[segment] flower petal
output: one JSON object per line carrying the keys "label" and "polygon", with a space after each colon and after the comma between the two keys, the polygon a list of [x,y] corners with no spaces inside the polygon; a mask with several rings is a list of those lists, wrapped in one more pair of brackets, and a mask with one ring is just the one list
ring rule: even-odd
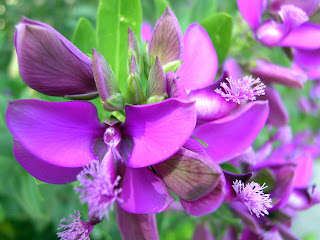
{"label": "flower petal", "polygon": [[297,70],[299,69],[292,69],[283,67],[263,60],[256,60],[256,66],[251,68],[250,70],[255,76],[260,77],[263,82],[266,83],[276,83],[284,85],[289,87],[298,89],[303,87],[303,83],[308,80],[307,79],[307,75],[302,71]]}
{"label": "flower petal", "polygon": [[128,212],[137,214],[141,214],[158,213],[164,211],[174,199],[169,192],[166,186],[163,181],[148,168],[133,168],[127,167],[122,188],[122,192],[121,197],[123,201],[122,203],[119,203],[122,209]]}
{"label": "flower petal", "polygon": [[53,184],[65,184],[74,181],[76,181],[76,177],[79,172],[84,168],[80,167],[64,167],[55,165],[47,162],[37,157],[31,153],[19,142],[16,139],[14,142],[14,155],[16,159],[23,168],[33,176],[38,179],[45,182]]}
{"label": "flower petal", "polygon": [[316,11],[319,6],[319,0],[302,0],[304,1],[298,0],[272,0],[270,4],[270,9],[273,13],[277,13],[280,9],[282,5],[289,4],[291,4],[301,9],[305,12],[310,16],[311,15]]}
{"label": "flower petal", "polygon": [[210,231],[209,226],[208,228],[207,224],[202,223],[198,223],[194,232],[193,239],[194,240],[214,240],[214,238]]}
{"label": "flower petal", "polygon": [[194,109],[194,103],[180,101],[176,99],[169,99],[158,103],[144,105],[130,106],[126,106],[126,120],[123,126],[123,130],[122,135],[131,138],[133,142],[133,148],[131,154],[128,156],[127,163],[130,167],[143,167],[150,166],[167,159],[177,152],[187,140],[190,136],[195,126],[196,116]]}
{"label": "flower petal", "polygon": [[231,101],[225,101],[227,100],[215,91],[215,90],[220,88],[220,84],[225,81],[226,78],[228,78],[228,73],[224,72],[220,79],[215,82],[209,86],[191,91],[188,95],[189,99],[196,102],[195,106],[196,108],[198,124],[200,120],[201,121],[212,121],[226,116],[234,110],[238,103]]}
{"label": "flower petal", "polygon": [[320,25],[311,23],[304,23],[293,31],[285,38],[281,41],[280,46],[307,49],[312,50],[310,49],[315,49],[320,48],[320,41],[317,40],[320,38]]}
{"label": "flower petal", "polygon": [[[183,53],[183,47],[182,34],[179,23],[176,17],[169,7],[167,7],[164,13],[157,22],[153,30],[152,34],[151,39],[148,45],[149,53],[153,60],[158,56],[162,64],[165,65],[170,62],[177,60],[181,60]],[[153,65],[153,62],[150,64]]]}
{"label": "flower petal", "polygon": [[177,76],[179,76],[186,90],[190,90],[204,87],[212,83],[215,77],[217,71],[218,65],[218,60],[216,52],[210,38],[205,30],[200,24],[194,23],[189,26],[184,35],[184,42],[185,50],[183,58],[183,63],[177,72]]}
{"label": "flower petal", "polygon": [[241,109],[233,114],[223,118],[202,125],[197,127],[192,135],[208,144],[207,151],[214,162],[221,163],[229,160],[240,154],[248,148],[253,142],[265,123],[269,112],[268,102],[264,101],[257,101],[253,102],[250,102]]}
{"label": "flower petal", "polygon": [[155,214],[133,214],[125,211],[118,205],[116,205],[116,214],[118,226],[123,240],[157,240],[159,239],[157,227]]}
{"label": "flower petal", "polygon": [[244,183],[248,183],[247,182],[251,177],[253,173],[251,172],[244,174],[237,174],[233,173],[223,170],[223,171],[226,181],[225,189],[226,191],[224,199],[224,202],[233,202],[237,200],[237,195],[235,191],[232,186],[235,180],[239,180]]}
{"label": "flower petal", "polygon": [[23,147],[33,155],[46,163],[62,167],[81,167],[85,165],[91,160],[96,158],[93,152],[93,147],[96,140],[104,134],[104,128],[97,118],[97,113],[95,108],[92,104],[85,102],[59,102],[53,103],[36,100],[18,100],[20,101],[10,102],[7,112],[7,123],[10,130]]}
{"label": "flower petal", "polygon": [[265,89],[265,95],[257,97],[258,100],[268,100],[269,104],[270,111],[268,116],[267,123],[278,127],[284,126],[289,123],[289,118],[288,113],[284,105],[283,105],[281,97],[279,93],[273,88],[269,86],[268,85]]}
{"label": "flower petal", "polygon": [[178,98],[181,100],[188,100],[188,96],[184,87],[180,79],[178,79],[174,72],[168,72],[166,75],[167,85],[166,83],[167,89],[168,98]]}
{"label": "flower petal", "polygon": [[243,77],[243,71],[241,67],[237,62],[236,60],[232,58],[229,58],[224,62],[223,67],[223,71],[228,73],[229,75],[230,76],[235,79],[239,79]]}
{"label": "flower petal", "polygon": [[219,178],[222,173],[221,169],[218,165],[196,153],[185,148],[181,148],[177,153],[168,159],[164,161],[153,166],[153,167],[157,173],[162,179],[170,189],[170,190],[181,198],[188,201],[192,201],[200,198],[204,196],[210,192],[217,185]]}
{"label": "flower petal", "polygon": [[143,41],[144,42],[149,41],[151,37],[152,31],[152,25],[148,22],[143,22],[141,28],[141,38]]}
{"label": "flower petal", "polygon": [[216,187],[209,193],[205,196],[197,200],[193,201],[186,201],[180,198],[181,203],[186,212],[193,216],[199,216],[204,215],[210,213],[214,211],[222,204],[224,197],[225,180],[223,175],[221,175],[218,183]]}
{"label": "flower petal", "polygon": [[257,0],[253,1],[249,0],[237,0],[238,7],[240,12],[243,17],[252,28],[254,29],[258,27],[261,21],[261,18],[264,10],[266,6],[267,2],[266,0]]}
{"label": "flower petal", "polygon": [[51,27],[43,23],[24,18],[18,25],[15,35],[15,45],[17,53],[20,72],[22,78],[28,86],[42,93],[53,96],[75,95],[95,92],[96,90],[92,69],[91,60],[64,37]]}

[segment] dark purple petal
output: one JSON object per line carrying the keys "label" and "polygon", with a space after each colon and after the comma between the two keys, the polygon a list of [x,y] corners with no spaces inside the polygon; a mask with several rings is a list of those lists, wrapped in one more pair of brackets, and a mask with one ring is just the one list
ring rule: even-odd
{"label": "dark purple petal", "polygon": [[180,101],[176,99],[169,99],[158,103],[144,105],[130,106],[126,106],[126,120],[123,126],[123,135],[132,139],[133,147],[131,154],[128,156],[127,163],[130,167],[143,167],[150,166],[167,159],[177,152],[187,140],[190,136],[195,126],[196,118],[194,107],[194,103]]}
{"label": "dark purple petal", "polygon": [[120,233],[121,233],[122,239],[127,240],[157,240],[159,239],[157,227],[155,214],[134,214],[124,211],[120,206],[116,205],[116,213],[117,221]]}
{"label": "dark purple petal", "polygon": [[141,214],[158,213],[164,211],[174,199],[169,192],[166,186],[162,180],[148,168],[133,168],[127,167],[122,187],[122,191],[121,198],[124,202],[119,203],[122,209],[128,212],[132,213]]}
{"label": "dark purple petal", "polygon": [[238,111],[231,115],[202,125],[197,127],[192,135],[208,144],[207,150],[210,156],[215,162],[220,163],[230,160],[240,154],[248,148],[253,142],[265,123],[269,112],[268,102],[264,101],[257,101],[253,102],[250,102]]}
{"label": "dark purple petal", "polygon": [[289,120],[288,112],[283,104],[280,94],[273,88],[271,86],[267,86],[265,89],[265,95],[257,97],[258,100],[268,100],[269,104],[270,111],[268,116],[267,123],[278,127],[284,126],[288,124]]}
{"label": "dark purple petal", "polygon": [[258,27],[260,23],[263,12],[266,6],[267,2],[266,0],[257,0],[253,1],[249,0],[237,0],[238,7],[240,12],[243,17],[252,28],[254,29]]}
{"label": "dark purple petal", "polygon": [[193,237],[193,240],[214,240],[214,238],[210,231],[209,227],[204,223],[198,223],[195,229]]}
{"label": "dark purple petal", "polygon": [[10,130],[15,137],[28,152],[48,164],[68,168],[72,168],[83,167],[91,160],[96,158],[93,152],[94,143],[99,138],[103,136],[105,128],[99,121],[95,107],[91,103],[83,102],[67,102],[53,103],[36,100],[19,100],[21,101],[10,102],[7,112],[7,123]]}
{"label": "dark purple petal", "polygon": [[[164,13],[157,22],[153,30],[150,42],[148,43],[148,47],[150,56],[154,59],[159,56],[161,63],[165,65],[170,62],[177,60],[182,60],[183,52],[183,46],[182,33],[178,21],[176,17],[169,7],[167,7]],[[151,66],[153,63],[151,61]]]}
{"label": "dark purple petal", "polygon": [[303,87],[303,83],[307,80],[307,75],[303,72],[296,69],[292,69],[283,67],[263,60],[256,60],[256,66],[251,68],[250,70],[255,76],[260,77],[263,82],[266,83],[276,83],[284,85],[293,88],[301,88]]}
{"label": "dark purple petal", "polygon": [[205,196],[197,200],[193,201],[186,201],[180,198],[180,201],[182,205],[186,212],[193,216],[201,216],[210,213],[214,211],[222,204],[224,196],[225,180],[223,174],[220,178],[218,183],[216,187],[209,193]]}
{"label": "dark purple petal", "polygon": [[320,1],[318,0],[302,0],[304,1],[298,0],[272,0],[270,4],[270,9],[273,13],[277,13],[280,9],[282,5],[287,4],[291,4],[301,9],[305,12],[310,16],[311,15],[316,11],[319,6]]}
{"label": "dark purple petal", "polygon": [[311,186],[307,188],[297,188],[293,190],[288,201],[287,206],[295,210],[303,210],[307,209],[320,202],[320,195],[319,188],[318,190],[315,186]]}
{"label": "dark purple petal", "polygon": [[92,69],[91,60],[64,37],[51,27],[43,23],[24,18],[17,26],[15,37],[15,45],[17,53],[20,72],[22,78],[28,86],[42,93],[53,96],[75,95],[95,92],[96,90]]}
{"label": "dark purple petal", "polygon": [[256,234],[249,229],[251,228],[245,227],[242,232],[241,235],[240,240],[259,240],[262,238],[258,237],[260,236]]}
{"label": "dark purple petal", "polygon": [[16,159],[23,168],[33,176],[39,180],[53,184],[65,184],[76,180],[77,174],[84,168],[80,167],[67,167],[55,165],[45,161],[35,156],[28,151],[22,144],[15,140],[14,143],[14,155]]}
{"label": "dark purple petal", "polygon": [[200,24],[194,23],[189,26],[185,33],[183,38],[184,42],[185,49],[183,59],[183,63],[177,72],[177,76],[179,76],[184,86],[188,90],[190,90],[204,87],[212,83],[215,77],[217,71],[218,65],[218,61],[216,52],[210,38],[205,30]]}
{"label": "dark purple petal", "polygon": [[215,90],[220,88],[220,83],[224,81],[229,75],[225,72],[219,80],[212,84],[204,88],[193,90],[188,94],[190,100],[196,102],[195,106],[197,114],[197,120],[204,121],[212,121],[226,116],[234,110],[238,103],[231,101],[225,101],[227,100],[215,91]]}
{"label": "dark purple petal", "polygon": [[304,23],[289,34],[286,38],[281,41],[280,46],[291,47],[306,49],[310,49],[308,50],[320,48],[320,41],[317,40],[320,38],[320,25],[311,23]]}
{"label": "dark purple petal", "polygon": [[184,87],[180,79],[177,78],[176,74],[172,72],[168,72],[166,75],[167,85],[167,93],[169,98],[178,98],[182,100],[188,100],[188,96]]}
{"label": "dark purple petal", "polygon": [[200,198],[204,196],[210,192],[218,184],[220,175],[222,174],[221,168],[210,160],[196,153],[185,148],[181,148],[178,152],[168,159],[164,161],[153,166],[153,167],[157,173],[162,179],[170,189],[170,190],[181,198],[188,201],[192,201]]}

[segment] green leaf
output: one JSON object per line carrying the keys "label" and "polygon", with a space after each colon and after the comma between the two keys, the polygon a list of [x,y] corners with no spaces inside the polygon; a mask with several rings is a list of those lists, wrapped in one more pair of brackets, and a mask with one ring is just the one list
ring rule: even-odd
{"label": "green leaf", "polygon": [[94,29],[91,24],[88,20],[84,18],[80,18],[73,34],[72,41],[83,53],[92,54],[92,48],[96,48],[96,34]]}
{"label": "green leaf", "polygon": [[216,1],[208,0],[195,0],[193,4],[193,5],[190,17],[190,22],[199,22],[206,18],[212,14],[216,12],[217,4],[217,2]]}
{"label": "green leaf", "polygon": [[97,49],[105,58],[111,67],[119,83],[122,93],[125,93],[125,90],[127,78],[127,43],[128,27],[130,27],[137,37],[140,38],[140,31],[142,20],[142,14],[140,0],[101,0],[98,8],[97,25]]}
{"label": "green leaf", "polygon": [[211,39],[212,42],[214,46],[218,56],[218,60],[220,64],[224,61],[226,57],[229,50],[231,41],[232,33],[232,17],[224,13],[219,13],[211,16],[202,21],[201,24],[206,30]]}

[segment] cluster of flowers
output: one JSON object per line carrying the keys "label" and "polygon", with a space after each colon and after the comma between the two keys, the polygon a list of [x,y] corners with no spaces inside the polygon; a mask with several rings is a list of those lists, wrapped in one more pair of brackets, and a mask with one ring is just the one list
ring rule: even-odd
{"label": "cluster of flowers", "polygon": [[[84,54],[53,28],[43,23],[24,18],[17,26],[15,42],[21,76],[26,84],[37,91],[50,96],[68,97],[72,102],[46,102],[38,100],[22,100],[10,102],[7,113],[7,124],[14,137],[14,154],[17,160],[31,175],[42,181],[55,184],[64,184],[78,180],[80,186],[75,188],[82,203],[88,204],[89,222],[82,221],[79,210],[68,219],[62,218],[58,236],[62,239],[87,239],[94,226],[107,217],[114,204],[119,229],[123,239],[158,239],[155,214],[164,211],[175,200],[170,191],[179,199],[182,207],[189,215],[200,216],[213,212],[224,202],[230,203],[229,208],[247,224],[242,233],[242,239],[253,239],[265,234],[289,234],[289,220],[296,210],[305,209],[320,201],[319,195],[314,186],[307,187],[312,168],[312,161],[319,154],[315,143],[309,146],[305,136],[297,136],[292,140],[287,128],[282,128],[259,149],[255,151],[250,147],[266,122],[275,126],[287,125],[288,117],[279,95],[271,85],[272,81],[292,87],[301,87],[305,75],[301,69],[286,69],[261,60],[257,60],[257,65],[249,70],[253,75],[261,77],[268,86],[251,76],[243,76],[241,67],[232,58],[226,61],[220,78],[213,82],[218,69],[217,55],[208,34],[198,23],[190,25],[183,36],[178,22],[172,11],[168,7],[147,39],[148,43],[145,50],[141,50],[138,39],[132,31],[128,28],[128,63],[127,91],[122,94],[117,80],[105,58],[94,49],[91,58]],[[86,101],[99,96],[104,110],[114,114],[100,123],[95,105]],[[238,174],[222,170],[220,164],[228,162],[240,169]],[[206,225],[199,224],[195,235],[206,233]],[[274,141],[284,142],[281,146],[272,151]],[[289,11],[295,11],[296,7],[289,7],[284,15],[289,18]],[[237,229],[230,228],[228,234],[237,234]],[[285,223],[276,217],[288,216]],[[272,212],[272,218],[262,217]],[[258,34],[258,24],[253,27]],[[246,1],[238,1],[240,7]],[[248,182],[253,175],[254,181]]]}

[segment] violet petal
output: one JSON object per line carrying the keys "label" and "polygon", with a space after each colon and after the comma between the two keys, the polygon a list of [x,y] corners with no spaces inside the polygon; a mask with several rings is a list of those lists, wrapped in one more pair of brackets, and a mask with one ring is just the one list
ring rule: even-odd
{"label": "violet petal", "polygon": [[200,25],[196,23],[192,23],[188,28],[185,33],[183,38],[184,42],[185,49],[183,59],[183,63],[177,72],[177,76],[180,77],[184,87],[188,90],[190,90],[204,87],[212,83],[216,74],[218,66],[218,60],[216,52],[210,38],[204,28]]}
{"label": "violet petal", "polygon": [[302,0],[304,1],[298,0],[272,0],[270,4],[270,9],[273,13],[277,13],[280,9],[282,5],[289,4],[291,4],[301,9],[305,12],[310,16],[318,9],[320,1],[318,0]]}
{"label": "violet petal", "polygon": [[303,87],[303,83],[308,80],[307,79],[307,75],[303,72],[296,69],[292,69],[283,67],[263,60],[256,60],[256,66],[251,68],[250,70],[255,76],[260,77],[263,82],[266,83],[276,83],[284,85],[289,87],[298,89]]}
{"label": "violet petal", "polygon": [[182,100],[188,100],[188,96],[184,87],[180,79],[178,79],[174,72],[169,72],[166,74],[167,86],[167,93],[169,98],[178,98]]}
{"label": "violet petal", "polygon": [[137,214],[141,214],[158,213],[164,211],[174,199],[169,192],[164,182],[155,174],[148,168],[133,168],[127,167],[122,187],[122,191],[121,198],[124,202],[119,203],[122,209],[128,212]]}
{"label": "violet petal", "polygon": [[207,123],[197,127],[192,135],[208,144],[207,150],[212,159],[217,163],[221,163],[229,160],[240,154],[248,148],[253,142],[265,123],[269,112],[268,102],[264,101],[257,101],[253,102],[250,102],[238,111],[226,117]]}
{"label": "violet petal", "polygon": [[252,28],[254,29],[258,27],[260,23],[263,12],[266,6],[267,2],[266,0],[257,0],[253,1],[249,0],[237,0],[238,7],[240,12],[243,17]]}
{"label": "violet petal", "polygon": [[209,227],[204,223],[198,223],[195,229],[193,237],[193,240],[214,240],[214,238],[210,231]]}
{"label": "violet petal", "polygon": [[23,146],[27,150],[33,155],[46,163],[62,167],[68,167],[72,168],[85,166],[89,161],[96,158],[93,152],[94,142],[104,134],[104,127],[99,121],[95,107],[91,103],[83,102],[56,102],[54,103],[37,100],[18,100],[20,101],[10,102],[8,108],[6,117],[8,126],[10,130],[15,137]]}
{"label": "violet petal", "polygon": [[155,214],[133,214],[125,211],[118,205],[116,205],[116,213],[117,221],[120,233],[121,233],[122,239],[127,240],[157,240],[159,239],[157,227]]}
{"label": "violet petal", "polygon": [[95,92],[96,90],[92,69],[91,60],[63,36],[50,26],[40,22],[34,21],[24,18],[17,26],[15,37],[15,45],[17,53],[20,72],[22,78],[28,86],[42,93],[53,96],[75,95]]}
{"label": "violet petal", "polygon": [[131,138],[133,142],[133,148],[131,154],[128,156],[127,163],[130,167],[143,167],[150,166],[165,160],[178,151],[191,135],[195,126],[196,116],[194,109],[194,103],[180,101],[176,99],[170,99],[157,103],[145,105],[130,106],[126,106],[126,120],[123,126],[123,130],[122,135]]}
{"label": "violet petal", "polygon": [[14,155],[16,159],[22,167],[34,177],[44,182],[55,184],[65,184],[76,180],[77,174],[84,168],[80,167],[67,167],[55,165],[45,161],[35,156],[26,149],[22,144],[15,140],[14,143]]}

